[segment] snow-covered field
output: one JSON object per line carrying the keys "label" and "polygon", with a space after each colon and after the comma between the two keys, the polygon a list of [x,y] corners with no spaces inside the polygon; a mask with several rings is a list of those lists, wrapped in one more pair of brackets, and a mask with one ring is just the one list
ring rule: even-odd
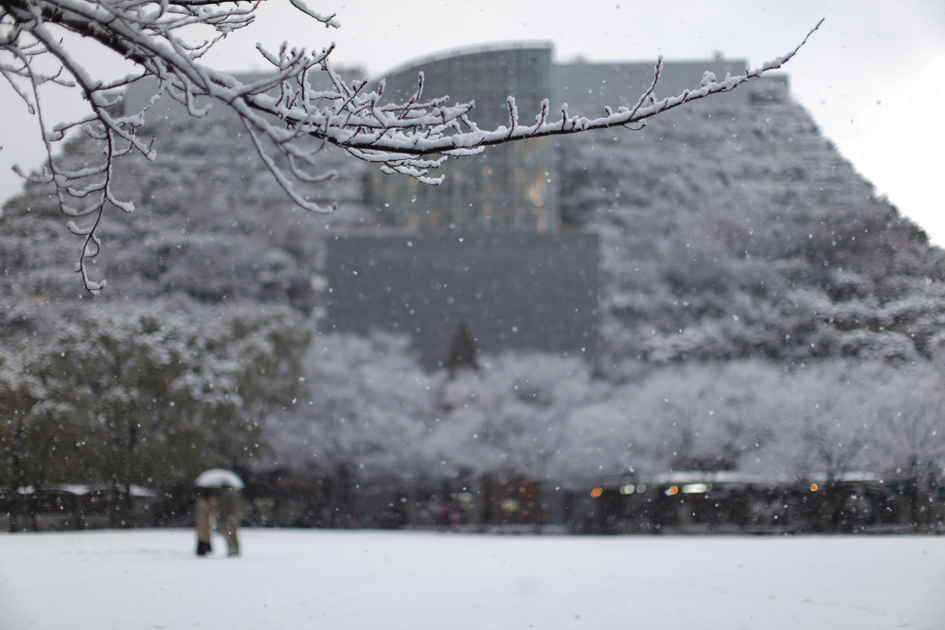
{"label": "snow-covered field", "polygon": [[413,532],[242,529],[243,557],[230,559],[222,555],[223,539],[215,539],[215,556],[196,558],[193,532],[181,530],[104,531],[83,533],[0,534],[0,628],[53,630],[262,629],[340,629],[629,628],[861,630],[899,628],[945,629],[945,537],[565,537],[501,536]]}

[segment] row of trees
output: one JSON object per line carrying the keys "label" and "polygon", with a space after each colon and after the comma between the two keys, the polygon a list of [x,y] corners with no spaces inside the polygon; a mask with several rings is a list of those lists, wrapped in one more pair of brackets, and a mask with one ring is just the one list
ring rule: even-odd
{"label": "row of trees", "polygon": [[941,428],[941,409],[945,403],[945,380],[931,361],[904,365],[844,360],[786,366],[760,360],[683,365],[653,369],[638,381],[620,384],[592,378],[588,366],[574,358],[536,354],[509,354],[482,359],[480,369],[459,371],[453,379],[445,372],[425,374],[409,356],[405,338],[376,335],[368,339],[342,335],[318,336],[304,362],[311,386],[301,403],[266,426],[276,452],[291,466],[351,467],[365,478],[400,477],[407,481],[508,470],[536,479],[575,485],[594,483],[603,475],[635,474],[643,478],[671,470],[740,470],[762,479],[799,481],[824,476],[830,483],[853,471],[872,471],[896,476],[926,490],[939,481],[945,464],[945,432]]}
{"label": "row of trees", "polygon": [[72,324],[65,324],[48,345],[22,344],[17,350],[0,352],[0,486],[41,488],[52,483],[108,483],[128,497],[131,484],[156,487],[188,482],[208,466],[250,465],[260,452],[261,420],[279,406],[289,404],[300,379],[300,357],[310,338],[296,313],[286,310],[234,310],[221,317],[173,314],[150,309],[103,309]]}
{"label": "row of trees", "polygon": [[435,487],[442,481],[499,472],[577,489],[589,487],[608,475],[634,475],[643,480],[671,470],[740,471],[761,481],[819,481],[827,491],[853,471],[873,471],[904,484],[913,500],[913,519],[920,520],[924,502],[941,483],[945,457],[945,431],[941,430],[940,410],[945,403],[945,380],[930,361],[901,366],[870,362],[836,361],[787,367],[759,360],[655,368],[639,380],[621,384],[593,378],[586,363],[571,357],[516,353],[482,358],[479,369],[426,373],[413,358],[406,337],[376,334],[368,338],[327,333],[310,340],[292,311],[236,311],[222,318],[188,319],[136,309],[91,316],[67,327],[47,347],[23,346],[0,357],[0,486],[42,488],[55,483],[108,483],[127,497],[131,484],[158,487],[186,483],[208,467],[287,468],[337,480],[342,496],[350,497],[362,487],[393,482],[407,491]]}

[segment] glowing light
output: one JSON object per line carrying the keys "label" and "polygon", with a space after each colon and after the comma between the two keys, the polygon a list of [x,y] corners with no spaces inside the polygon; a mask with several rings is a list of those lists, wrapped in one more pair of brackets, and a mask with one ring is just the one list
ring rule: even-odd
{"label": "glowing light", "polygon": [[810,491],[814,492],[818,491],[819,488],[817,484],[816,483],[812,483],[810,487]]}
{"label": "glowing light", "polygon": [[646,485],[644,484],[639,484],[638,486],[637,484],[636,492],[641,494],[645,492],[646,490]]}
{"label": "glowing light", "polygon": [[672,486],[668,489],[667,489],[665,494],[668,496],[672,496],[677,494],[679,492],[679,488],[676,486]]}
{"label": "glowing light", "polygon": [[515,499],[506,499],[501,502],[501,509],[505,512],[515,512],[519,509],[520,505],[519,501]]}
{"label": "glowing light", "polygon": [[620,494],[627,495],[635,493],[636,487],[632,484],[628,484],[621,486],[619,490]]}
{"label": "glowing light", "polygon": [[591,491],[591,497],[593,498],[597,498],[601,496],[603,492],[603,489],[599,487],[595,488]]}
{"label": "glowing light", "polygon": [[693,483],[691,484],[686,484],[682,486],[682,492],[687,494],[698,493],[703,493],[707,492],[712,489],[710,484],[700,483]]}

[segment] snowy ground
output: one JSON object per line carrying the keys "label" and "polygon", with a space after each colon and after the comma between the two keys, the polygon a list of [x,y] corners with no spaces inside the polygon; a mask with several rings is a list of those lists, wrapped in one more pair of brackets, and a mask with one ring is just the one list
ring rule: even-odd
{"label": "snowy ground", "polygon": [[231,559],[220,555],[223,539],[214,540],[216,556],[201,559],[193,556],[194,536],[190,531],[164,530],[74,533],[0,534],[0,625],[1,629],[138,630],[193,628],[220,629],[459,629],[512,628],[676,629],[837,629],[945,628],[945,537],[546,537],[469,535],[444,533],[257,529],[241,531],[244,556]]}

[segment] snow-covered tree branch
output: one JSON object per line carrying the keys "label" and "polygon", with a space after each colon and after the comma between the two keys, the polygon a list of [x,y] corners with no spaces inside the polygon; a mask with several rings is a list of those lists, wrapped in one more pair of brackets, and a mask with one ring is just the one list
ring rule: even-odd
{"label": "snow-covered tree branch", "polygon": [[[314,212],[330,212],[295,186],[328,180],[334,173],[320,172],[314,156],[325,143],[339,147],[355,158],[378,164],[384,172],[402,174],[434,186],[443,179],[429,174],[447,160],[476,154],[488,147],[513,141],[617,127],[636,129],[651,117],[699,99],[730,90],[788,62],[808,38],[794,50],[741,75],[718,78],[707,72],[699,86],[660,100],[656,95],[663,62],[657,62],[651,86],[633,103],[616,103],[597,118],[570,113],[567,105],[543,101],[531,120],[522,120],[514,96],[508,98],[509,122],[494,129],[481,129],[474,120],[474,102],[450,104],[448,96],[425,97],[423,74],[419,75],[415,93],[404,102],[385,102],[383,81],[371,86],[366,79],[347,83],[330,65],[333,44],[316,51],[283,44],[277,51],[256,47],[274,71],[266,78],[245,84],[228,74],[211,69],[200,60],[221,38],[252,23],[260,2],[197,0],[6,0],[0,3],[0,72],[40,121],[48,158],[44,171],[31,179],[55,184],[61,210],[70,218],[69,229],[86,240],[77,267],[86,289],[96,294],[105,284],[89,278],[88,261],[98,255],[102,245],[96,231],[108,207],[133,212],[134,206],[113,192],[113,167],[116,159],[135,151],[153,160],[155,153],[152,141],[138,136],[149,110],[159,98],[174,99],[196,118],[206,116],[210,106],[225,107],[242,121],[261,159],[290,198],[301,207]],[[87,102],[90,111],[72,121],[50,127],[43,116],[43,90],[51,84],[79,91]],[[72,48],[80,40],[117,54],[132,65],[135,71],[117,80],[103,80],[82,66]],[[98,163],[69,168],[54,155],[56,146],[75,128],[102,143],[103,157]],[[122,105],[122,90],[146,78],[157,81],[154,96],[141,110],[128,112]],[[340,27],[334,16],[315,12],[298,0],[290,0],[304,17],[331,29]],[[315,89],[314,73],[326,78],[329,89]]]}

